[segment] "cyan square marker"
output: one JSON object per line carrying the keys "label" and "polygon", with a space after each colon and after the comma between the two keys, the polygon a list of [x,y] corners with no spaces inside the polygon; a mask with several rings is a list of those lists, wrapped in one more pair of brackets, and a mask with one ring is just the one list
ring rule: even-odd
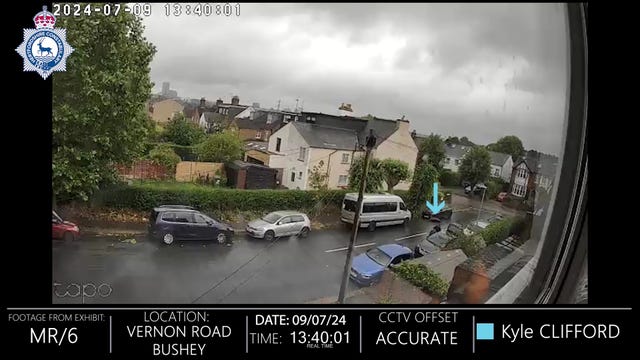
{"label": "cyan square marker", "polygon": [[479,340],[494,340],[494,324],[492,323],[477,323],[476,326],[476,339]]}

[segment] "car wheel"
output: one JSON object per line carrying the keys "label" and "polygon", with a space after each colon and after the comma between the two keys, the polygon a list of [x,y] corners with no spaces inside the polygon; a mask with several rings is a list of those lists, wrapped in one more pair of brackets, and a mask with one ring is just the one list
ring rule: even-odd
{"label": "car wheel", "polygon": [[166,233],[163,237],[163,243],[167,245],[171,245],[174,241],[174,236],[170,233]]}
{"label": "car wheel", "polygon": [[73,242],[75,239],[75,237],[73,233],[69,232],[65,232],[63,235],[63,240],[66,242]]}
{"label": "car wheel", "polygon": [[222,244],[226,242],[227,238],[226,234],[224,232],[221,232],[217,235],[216,239],[219,244]]}
{"label": "car wheel", "polygon": [[275,237],[275,233],[272,231],[270,230],[265,233],[264,238],[267,241],[272,241]]}
{"label": "car wheel", "polygon": [[409,218],[405,218],[403,222],[404,225],[408,225],[408,224],[410,220]]}
{"label": "car wheel", "polygon": [[376,227],[376,223],[372,221],[372,222],[369,223],[368,228],[367,226],[368,231],[374,231]]}
{"label": "car wheel", "polygon": [[301,231],[299,235],[299,237],[305,238],[307,237],[309,233],[309,229],[308,227],[304,227]]}

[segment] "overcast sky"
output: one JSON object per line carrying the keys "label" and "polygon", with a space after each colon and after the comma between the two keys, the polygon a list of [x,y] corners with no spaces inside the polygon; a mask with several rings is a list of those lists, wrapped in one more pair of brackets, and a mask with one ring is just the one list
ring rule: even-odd
{"label": "overcast sky", "polygon": [[146,37],[158,48],[150,70],[155,92],[159,92],[163,81],[169,81],[180,97],[230,100],[232,95],[239,95],[242,104],[260,103],[263,108],[276,107],[279,99],[282,107],[294,108],[298,98],[305,110],[336,114],[340,103],[351,103],[356,114],[395,119],[404,115],[419,133],[436,133],[446,136],[466,136],[475,143],[488,144],[505,135],[515,135],[521,138],[526,148],[559,154],[564,119],[568,70],[566,22],[563,6],[555,4],[250,4],[242,3],[239,17],[185,15],[184,3],[182,15],[166,17],[163,4],[154,4],[152,15],[145,19]]}

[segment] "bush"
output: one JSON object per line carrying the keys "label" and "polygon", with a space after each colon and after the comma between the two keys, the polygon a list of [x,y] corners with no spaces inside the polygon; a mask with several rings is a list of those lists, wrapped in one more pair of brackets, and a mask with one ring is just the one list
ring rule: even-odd
{"label": "bush", "polygon": [[487,244],[483,238],[480,234],[475,234],[470,236],[468,235],[461,235],[453,240],[446,246],[446,250],[460,249],[464,252],[467,257],[472,257],[479,253]]}
{"label": "bush", "polygon": [[487,190],[486,197],[489,199],[495,199],[500,192],[505,192],[509,189],[508,188],[509,183],[508,183],[503,180],[499,178],[493,178],[486,182]]}
{"label": "bush", "polygon": [[430,294],[441,298],[445,296],[447,293],[449,285],[446,281],[441,278],[439,274],[430,269],[423,264],[404,262],[394,268],[394,272],[407,281],[424,291]]}
{"label": "bush", "polygon": [[157,164],[164,166],[169,172],[175,174],[176,165],[181,161],[180,157],[176,154],[170,146],[166,144],[160,144],[150,151],[148,156],[150,160]]}
{"label": "bush", "polygon": [[461,182],[461,178],[459,174],[448,169],[444,169],[441,173],[439,178],[441,186],[460,186]]}
{"label": "bush", "polygon": [[163,204],[181,204],[193,206],[203,211],[221,211],[228,210],[251,211],[271,211],[288,209],[295,210],[311,210],[319,204],[340,206],[347,190],[323,190],[315,191],[293,190],[250,190],[215,188],[208,186],[189,183],[140,181],[129,185],[121,185],[112,187],[99,192],[94,199],[94,205],[146,211]]}
{"label": "bush", "polygon": [[176,154],[180,157],[182,161],[197,161],[196,146],[189,146],[179,145],[171,143],[165,142],[166,143],[158,142],[150,142],[145,144],[145,149],[146,149],[145,153],[149,153],[154,147],[161,145],[167,145],[171,147]]}
{"label": "bush", "polygon": [[511,233],[513,220],[511,218],[507,218],[491,224],[481,231],[480,234],[484,240],[487,245],[493,244],[505,240]]}

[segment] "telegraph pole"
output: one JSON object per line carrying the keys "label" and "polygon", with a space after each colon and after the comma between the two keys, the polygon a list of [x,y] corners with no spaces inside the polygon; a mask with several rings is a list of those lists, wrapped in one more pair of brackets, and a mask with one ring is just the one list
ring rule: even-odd
{"label": "telegraph pole", "polygon": [[359,227],[360,216],[363,200],[363,198],[368,170],[368,165],[371,152],[376,143],[376,138],[373,133],[373,129],[370,129],[370,133],[366,140],[366,149],[361,180],[356,208],[352,227],[352,231],[347,252],[345,264],[343,271],[343,276],[339,293],[338,300],[340,304],[344,304],[345,295],[351,264],[352,254]]}

